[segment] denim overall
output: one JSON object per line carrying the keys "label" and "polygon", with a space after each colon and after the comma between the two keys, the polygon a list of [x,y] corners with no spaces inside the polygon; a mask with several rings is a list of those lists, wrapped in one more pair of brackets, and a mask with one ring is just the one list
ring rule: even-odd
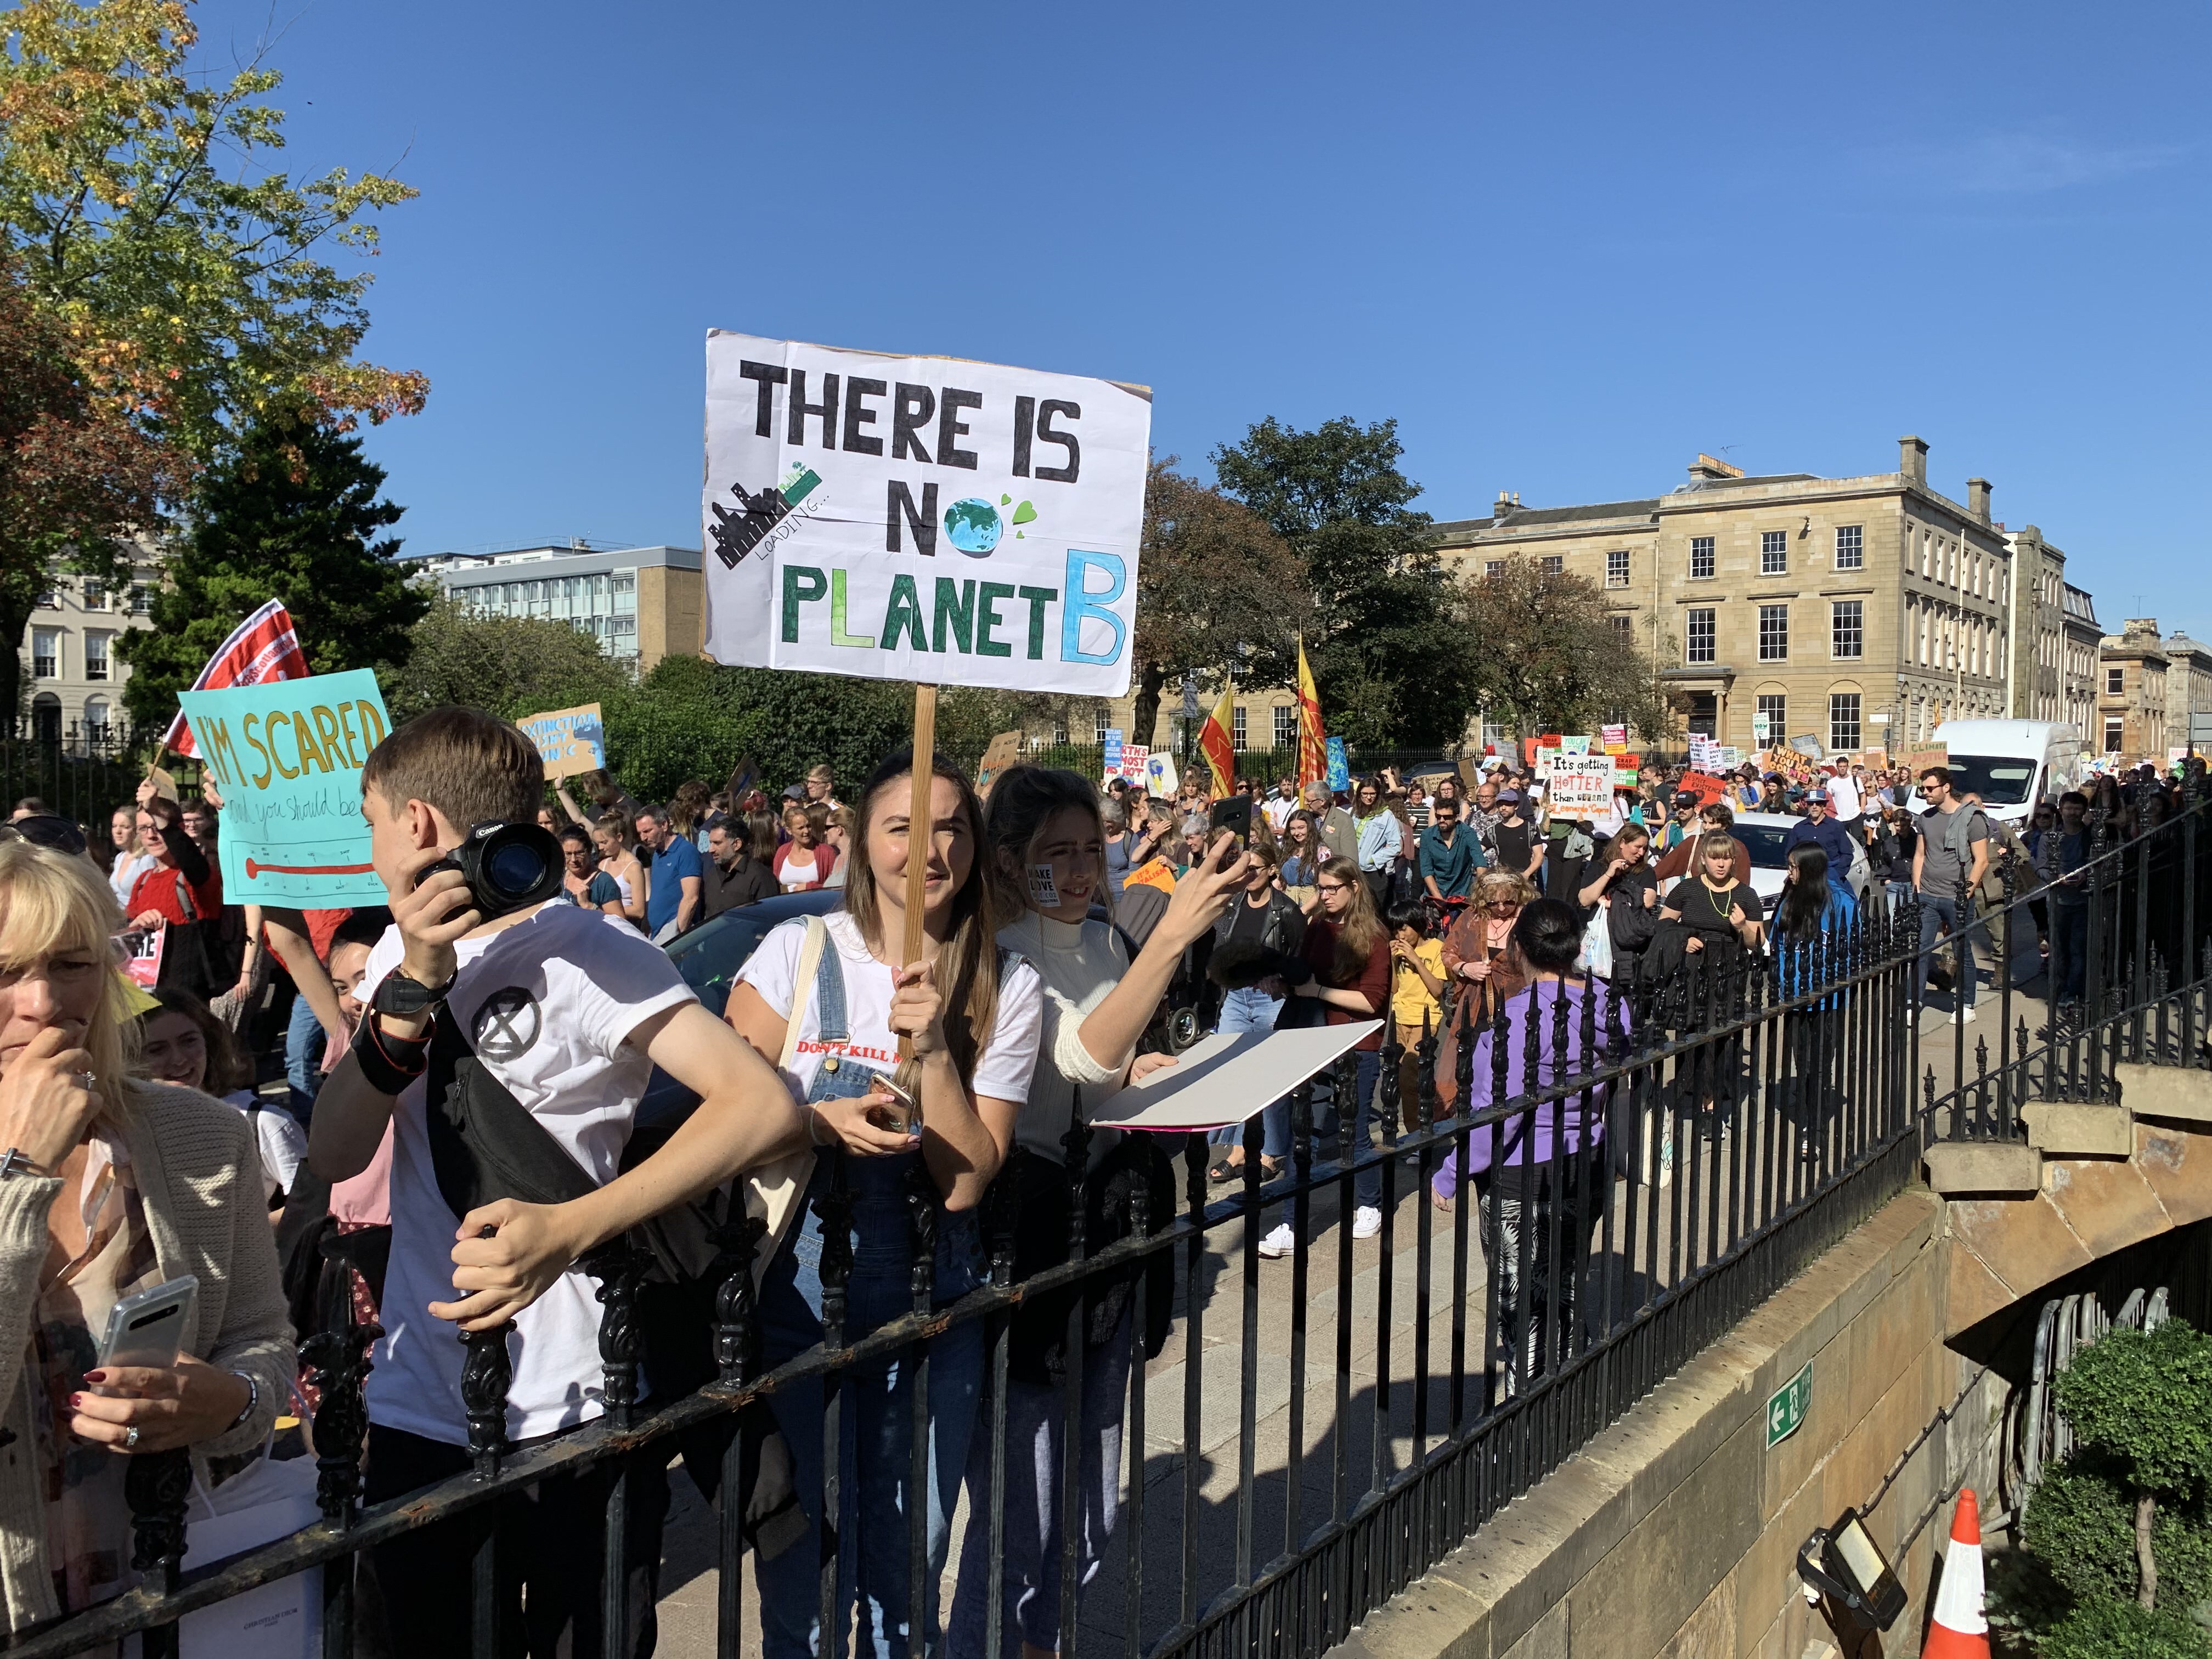
{"label": "denim overall", "polygon": [[[908,1653],[908,1490],[911,1465],[913,1352],[904,1349],[888,1359],[847,1370],[840,1382],[839,1601],[845,1617],[860,1596],[854,1659],[905,1659]],[[824,1439],[823,1385],[815,1377],[775,1393],[769,1401],[790,1452],[806,1530],[774,1558],[757,1563],[766,1659],[793,1659],[830,1648],[818,1641]],[[842,1154],[854,1225],[854,1262],[846,1289],[845,1339],[850,1342],[913,1310],[908,1180],[921,1155],[863,1156]],[[927,1502],[929,1597],[918,1655],[936,1645],[934,1596],[946,1561],[950,1525],[977,1413],[983,1356],[981,1324],[970,1321],[928,1342],[930,1475]],[[820,1151],[799,1224],[764,1276],[759,1306],[767,1363],[777,1366],[821,1342],[823,1231],[816,1203],[829,1192],[836,1151]],[[975,1212],[947,1213],[937,1212],[934,1298],[940,1308],[974,1291],[983,1277]],[[813,994],[824,1043],[848,1037],[845,981],[835,939],[823,942]],[[875,1073],[866,1065],[827,1054],[807,1095],[809,1103],[865,1096]]]}

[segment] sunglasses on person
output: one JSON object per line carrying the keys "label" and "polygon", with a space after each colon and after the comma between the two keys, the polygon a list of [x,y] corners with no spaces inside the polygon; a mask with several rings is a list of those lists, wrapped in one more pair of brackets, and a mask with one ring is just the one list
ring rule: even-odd
{"label": "sunglasses on person", "polygon": [[73,855],[82,854],[87,849],[87,840],[82,830],[72,821],[57,815],[32,815],[0,826],[5,832],[0,839],[20,839]]}

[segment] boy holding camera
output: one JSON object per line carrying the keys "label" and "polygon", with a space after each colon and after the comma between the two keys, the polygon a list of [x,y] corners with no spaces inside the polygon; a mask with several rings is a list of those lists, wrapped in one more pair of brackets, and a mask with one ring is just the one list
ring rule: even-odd
{"label": "boy holding camera", "polygon": [[[393,730],[368,757],[362,778],[374,866],[390,894],[393,922],[373,951],[358,992],[368,1012],[318,1101],[310,1144],[315,1170],[335,1182],[366,1168],[391,1124],[392,1243],[368,1399],[368,1498],[376,1502],[456,1474],[470,1467],[460,1333],[517,1327],[504,1432],[518,1446],[569,1430],[599,1414],[603,1377],[594,1287],[576,1259],[639,1224],[806,1142],[805,1129],[779,1078],[731,1029],[703,1010],[661,951],[594,911],[543,902],[557,890],[561,849],[534,822],[544,783],[536,749],[516,728],[478,711],[447,707]],[[651,1637],[663,1475],[642,1461],[631,1511],[631,1630],[601,1637],[597,1626],[600,1512],[587,1479],[551,1480],[538,1486],[518,1540],[531,1650],[549,1650],[565,1634],[578,1651],[629,1652]],[[448,1021],[486,1071],[599,1186],[570,1203],[536,1205],[503,1197],[456,1216],[439,1185],[427,1097],[436,1024]],[[468,1553],[434,1528],[377,1550],[377,1565],[396,1651],[441,1651],[470,1617]],[[617,1174],[639,1100],[655,1065],[700,1095],[702,1104],[659,1152],[627,1173]]]}

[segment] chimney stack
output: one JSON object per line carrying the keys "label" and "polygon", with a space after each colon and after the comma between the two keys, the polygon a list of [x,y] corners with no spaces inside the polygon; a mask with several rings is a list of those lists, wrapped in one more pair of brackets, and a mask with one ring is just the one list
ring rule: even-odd
{"label": "chimney stack", "polygon": [[1988,480],[1978,477],[1968,479],[1968,504],[1970,511],[1975,518],[1985,523],[1990,522],[1991,514],[1991,485]]}
{"label": "chimney stack", "polygon": [[1501,489],[1493,507],[1493,520],[1501,520],[1507,517],[1516,503],[1510,492]]}
{"label": "chimney stack", "polygon": [[1899,439],[1900,456],[1899,471],[1908,483],[1925,488],[1927,481],[1927,459],[1929,446],[1917,436],[1908,435]]}

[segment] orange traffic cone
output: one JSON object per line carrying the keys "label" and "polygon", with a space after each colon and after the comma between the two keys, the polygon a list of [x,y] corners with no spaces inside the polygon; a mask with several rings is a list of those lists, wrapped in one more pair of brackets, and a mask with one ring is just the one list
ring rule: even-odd
{"label": "orange traffic cone", "polygon": [[1960,1491],[1945,1556],[1943,1571],[1922,1659],[1991,1659],[1984,1608],[1984,1581],[1977,1498],[1972,1488]]}

